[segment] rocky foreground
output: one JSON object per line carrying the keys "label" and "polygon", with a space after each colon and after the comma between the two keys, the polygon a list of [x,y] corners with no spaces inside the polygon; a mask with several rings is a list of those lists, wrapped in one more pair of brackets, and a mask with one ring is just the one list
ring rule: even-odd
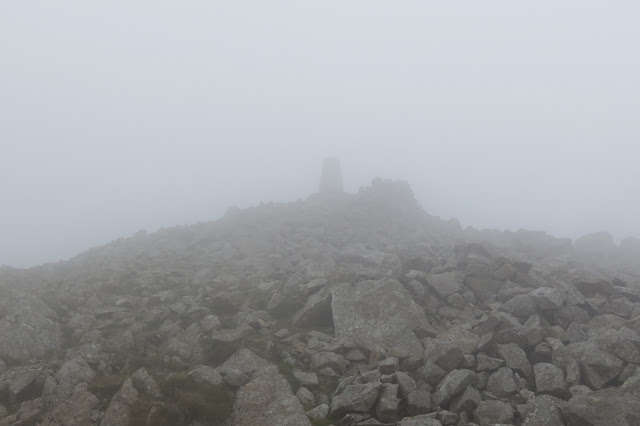
{"label": "rocky foreground", "polygon": [[316,195],[298,203],[270,204],[244,210],[231,210],[220,221],[139,234],[81,254],[72,260],[25,270],[0,269],[0,425],[317,425],[372,426],[511,425],[640,425],[640,254],[638,240],[628,239],[617,247],[608,234],[592,234],[573,243],[538,232],[478,231],[428,215],[415,201],[407,184],[378,181],[356,194]]}

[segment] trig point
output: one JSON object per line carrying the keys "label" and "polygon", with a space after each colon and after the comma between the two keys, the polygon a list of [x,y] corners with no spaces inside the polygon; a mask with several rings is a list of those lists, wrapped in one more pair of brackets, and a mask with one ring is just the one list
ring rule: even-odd
{"label": "trig point", "polygon": [[324,158],[323,165],[322,174],[319,192],[324,194],[331,193],[343,193],[343,188],[342,179],[339,159],[334,157]]}

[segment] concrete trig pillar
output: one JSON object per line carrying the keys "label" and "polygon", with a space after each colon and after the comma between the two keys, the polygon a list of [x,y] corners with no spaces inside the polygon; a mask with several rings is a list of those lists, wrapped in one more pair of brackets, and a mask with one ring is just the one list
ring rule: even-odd
{"label": "concrete trig pillar", "polygon": [[339,158],[332,157],[324,159],[320,186],[319,191],[321,193],[343,193],[343,187]]}

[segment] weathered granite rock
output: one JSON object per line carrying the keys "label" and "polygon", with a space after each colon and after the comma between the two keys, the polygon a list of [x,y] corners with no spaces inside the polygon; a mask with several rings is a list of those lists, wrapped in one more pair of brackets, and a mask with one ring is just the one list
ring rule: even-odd
{"label": "weathered granite rock", "polygon": [[250,349],[244,348],[239,349],[221,365],[218,369],[222,374],[235,370],[236,370],[246,375],[250,375],[255,371],[261,368],[269,366],[268,362],[254,353]]}
{"label": "weathered granite rock", "polygon": [[128,424],[130,419],[130,408],[139,399],[139,393],[134,386],[132,379],[129,378],[124,381],[121,387],[113,397],[100,423],[100,426],[116,426]]}
{"label": "weathered granite rock", "polygon": [[304,411],[301,403],[293,393],[289,384],[284,377],[280,374],[275,366],[268,366],[256,371],[253,379],[238,390],[233,410],[232,425],[237,426],[269,426],[276,425],[299,426],[310,426],[311,424]]}
{"label": "weathered granite rock", "polygon": [[198,382],[208,383],[213,385],[217,385],[223,383],[222,377],[218,371],[208,366],[204,365],[200,365],[191,370],[188,374],[192,377]]}
{"label": "weathered granite rock", "polygon": [[466,412],[467,413],[472,413],[482,400],[482,397],[479,391],[473,386],[468,385],[463,392],[452,400],[449,406],[450,410],[456,413]]}
{"label": "weathered granite rock", "polygon": [[432,407],[431,394],[425,389],[417,389],[407,395],[407,416],[414,416],[429,413]]}
{"label": "weathered granite rock", "polygon": [[311,295],[307,300],[305,304],[293,317],[293,323],[295,327],[302,328],[316,326],[332,325],[332,312],[331,307],[332,295],[329,287],[324,287],[318,292]]}
{"label": "weathered granite rock", "polygon": [[562,399],[566,393],[566,387],[564,373],[561,368],[549,363],[538,363],[534,365],[534,371],[536,390],[538,394],[549,394]]}
{"label": "weathered granite rock", "polygon": [[320,404],[320,405],[311,410],[307,411],[306,414],[308,418],[313,419],[325,419],[329,414],[330,409],[329,405],[325,404]]}
{"label": "weathered granite rock", "polygon": [[533,378],[533,370],[523,349],[513,342],[509,344],[503,344],[497,345],[497,350],[500,357],[506,362],[506,366],[517,372],[519,372],[528,378]]}
{"label": "weathered granite rock", "polygon": [[511,369],[507,367],[501,367],[490,375],[487,384],[487,390],[499,398],[504,399],[508,399],[516,393],[518,389]]}
{"label": "weathered granite rock", "polygon": [[560,290],[556,288],[544,287],[540,287],[530,292],[529,295],[534,301],[537,305],[538,309],[543,311],[550,310],[558,309],[564,305],[566,298],[565,294]]}
{"label": "weathered granite rock", "polygon": [[564,426],[564,422],[561,415],[559,407],[563,401],[548,395],[540,395],[527,402],[522,409],[521,416],[524,419],[521,426]]}
{"label": "weathered granite rock", "polygon": [[[342,284],[332,288],[332,300],[331,304],[336,337],[351,337],[361,346],[374,351],[378,346],[384,348],[390,356],[401,358],[422,355],[423,348],[421,343],[412,331],[430,327],[422,310],[398,281],[391,279],[384,279],[375,281],[365,281],[354,284]],[[405,330],[399,334],[397,330]]]}
{"label": "weathered granite rock", "polygon": [[295,395],[303,406],[311,406],[315,403],[315,399],[313,393],[304,387],[300,387],[296,393]]}
{"label": "weathered granite rock", "polygon": [[567,426],[634,426],[640,424],[640,400],[636,397],[622,394],[613,389],[604,389],[585,395],[573,396],[570,400],[561,406],[563,418]]}
{"label": "weathered granite rock", "polygon": [[462,283],[464,279],[464,275],[458,271],[449,272],[429,275],[427,279],[427,283],[440,297],[445,298],[452,294],[460,292],[462,288]]}
{"label": "weathered granite rock", "polygon": [[453,370],[444,377],[437,386],[433,395],[433,402],[437,405],[443,405],[447,403],[455,396],[464,390],[474,379],[475,375],[472,371],[464,369],[460,369],[458,370]]}
{"label": "weathered granite rock", "polygon": [[485,400],[480,403],[474,412],[474,419],[482,426],[493,426],[499,424],[513,424],[514,412],[510,405],[500,400]]}
{"label": "weathered granite rock", "polygon": [[309,387],[310,386],[317,386],[319,383],[318,377],[315,373],[311,372],[294,371],[293,374],[295,378],[301,386]]}
{"label": "weathered granite rock", "polygon": [[81,382],[74,386],[73,391],[70,396],[47,413],[44,416],[41,426],[83,426],[96,425],[95,421],[98,417],[99,399],[87,390],[88,386],[86,382]]}
{"label": "weathered granite rock", "polygon": [[380,393],[375,409],[375,415],[378,420],[389,423],[395,421],[398,414],[399,406],[401,401],[398,397],[398,384],[393,384],[385,383]]}
{"label": "weathered granite rock", "polygon": [[343,392],[333,397],[331,404],[331,414],[338,418],[348,413],[367,413],[371,410],[377,399],[379,394],[383,387],[383,383],[370,383],[362,385],[347,385]]}
{"label": "weathered granite rock", "polygon": [[0,319],[0,357],[16,359],[41,358],[59,348],[61,337],[56,313],[42,301],[27,292],[13,292],[0,298],[0,312],[4,313]]}
{"label": "weathered granite rock", "polygon": [[430,415],[418,415],[420,416],[407,417],[398,422],[396,426],[443,426],[442,423],[435,418]]}

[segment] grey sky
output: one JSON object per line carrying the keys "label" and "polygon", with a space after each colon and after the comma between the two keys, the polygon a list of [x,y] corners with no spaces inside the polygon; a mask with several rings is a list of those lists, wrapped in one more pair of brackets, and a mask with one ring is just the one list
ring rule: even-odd
{"label": "grey sky", "polygon": [[610,230],[615,236],[640,235],[640,204],[637,194],[640,123],[639,3],[635,1],[472,2],[456,1],[233,1],[57,2],[5,1],[0,3],[0,264],[27,266],[61,259],[136,231],[216,219],[231,205],[248,206],[263,201],[287,201],[305,197],[317,188],[322,157],[340,156],[346,189],[353,192],[376,176],[408,180],[421,204],[432,214],[458,218],[463,224],[483,228],[537,229],[572,238],[591,231]]}

